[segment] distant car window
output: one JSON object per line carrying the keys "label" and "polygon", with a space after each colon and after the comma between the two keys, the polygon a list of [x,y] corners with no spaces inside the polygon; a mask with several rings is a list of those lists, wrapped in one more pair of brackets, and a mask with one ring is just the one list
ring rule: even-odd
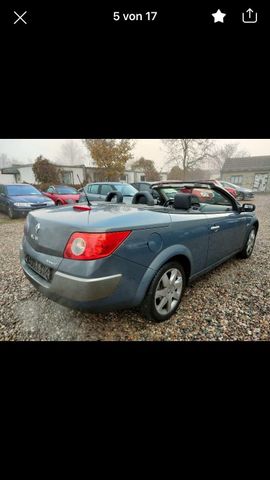
{"label": "distant car window", "polygon": [[88,186],[87,193],[97,194],[99,189],[99,184],[95,184]]}
{"label": "distant car window", "polygon": [[32,195],[41,195],[41,192],[31,185],[8,185],[7,188],[7,194],[13,196]]}
{"label": "distant car window", "polygon": [[162,194],[167,200],[169,199],[173,199],[176,193],[178,193],[178,189],[173,188],[169,187],[164,187],[160,189],[160,190]]}
{"label": "distant car window", "polygon": [[57,194],[66,195],[74,194],[78,194],[78,191],[74,188],[70,187],[66,187],[64,186],[62,187],[56,187],[55,190]]}
{"label": "distant car window", "polygon": [[123,184],[119,185],[114,185],[115,189],[116,190],[120,191],[124,196],[134,196],[137,192],[136,188],[129,184]]}
{"label": "distant car window", "polygon": [[113,189],[112,185],[105,184],[101,186],[101,189],[100,194],[102,195],[106,195],[110,192],[114,190]]}

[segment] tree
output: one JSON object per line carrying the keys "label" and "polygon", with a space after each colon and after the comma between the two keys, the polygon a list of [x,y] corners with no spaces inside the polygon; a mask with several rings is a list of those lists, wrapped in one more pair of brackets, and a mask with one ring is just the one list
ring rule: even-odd
{"label": "tree", "polygon": [[133,158],[131,151],[134,148],[135,142],[129,139],[123,139],[119,140],[113,139],[85,139],[83,142],[97,166],[104,169],[104,179],[109,180],[118,180],[120,176],[124,173],[127,161]]}
{"label": "tree", "polygon": [[168,157],[169,159],[167,163],[176,165],[183,170],[183,179],[185,180],[188,171],[193,169],[204,162],[205,159],[207,159],[212,147],[213,147],[213,143],[208,139],[164,139],[163,142],[167,149]]}
{"label": "tree", "polygon": [[131,167],[134,169],[138,169],[142,170],[145,174],[145,180],[147,181],[156,180],[160,180],[160,176],[154,165],[154,161],[145,159],[146,158],[142,157],[141,158],[132,164]]}
{"label": "tree", "polygon": [[61,147],[61,151],[59,156],[57,159],[58,162],[64,164],[73,165],[77,164],[81,164],[85,161],[84,155],[80,147],[77,143],[72,140],[65,142]]}
{"label": "tree", "polygon": [[213,168],[218,170],[219,171],[221,170],[224,163],[227,158],[241,157],[245,157],[250,155],[244,150],[239,150],[237,142],[233,144],[224,144],[223,146],[214,148],[213,150],[209,155],[209,159],[210,159],[209,163],[211,163]]}
{"label": "tree", "polygon": [[35,161],[32,168],[36,179],[37,183],[46,184],[56,184],[60,182],[60,169],[59,169],[52,163],[47,159],[40,155]]}
{"label": "tree", "polygon": [[178,167],[180,166],[173,166],[168,174],[168,180],[183,180],[183,170]]}

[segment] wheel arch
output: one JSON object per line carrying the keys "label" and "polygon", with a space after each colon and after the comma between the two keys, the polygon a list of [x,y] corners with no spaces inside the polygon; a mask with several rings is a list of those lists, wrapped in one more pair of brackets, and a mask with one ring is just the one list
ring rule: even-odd
{"label": "wheel arch", "polygon": [[140,304],[144,298],[148,290],[153,279],[158,271],[167,263],[172,261],[176,261],[180,263],[183,267],[185,272],[186,278],[186,283],[188,283],[192,268],[192,258],[191,253],[187,247],[178,245],[180,246],[171,247],[159,253],[152,262],[147,269],[144,275],[136,292],[134,299],[134,307]]}

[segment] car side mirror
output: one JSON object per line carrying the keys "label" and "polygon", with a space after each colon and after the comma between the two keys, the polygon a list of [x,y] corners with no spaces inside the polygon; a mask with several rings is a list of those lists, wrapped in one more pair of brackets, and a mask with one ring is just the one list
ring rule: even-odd
{"label": "car side mirror", "polygon": [[255,210],[256,206],[253,204],[243,204],[241,208],[241,211],[244,212],[251,212]]}

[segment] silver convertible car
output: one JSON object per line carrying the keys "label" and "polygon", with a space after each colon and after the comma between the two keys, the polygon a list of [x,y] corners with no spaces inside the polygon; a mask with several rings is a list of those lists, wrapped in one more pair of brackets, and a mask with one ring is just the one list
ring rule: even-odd
{"label": "silver convertible car", "polygon": [[26,276],[38,290],[51,299],[67,306],[94,312],[113,310],[138,306],[146,317],[157,322],[169,319],[178,308],[185,286],[190,282],[235,255],[245,259],[251,256],[259,226],[254,204],[239,204],[227,191],[211,182],[186,182],[180,190],[170,191],[165,205],[155,205],[150,192],[137,192],[131,204],[104,202],[77,204],[59,209],[46,209],[30,212],[26,220],[20,255],[21,265]]}

